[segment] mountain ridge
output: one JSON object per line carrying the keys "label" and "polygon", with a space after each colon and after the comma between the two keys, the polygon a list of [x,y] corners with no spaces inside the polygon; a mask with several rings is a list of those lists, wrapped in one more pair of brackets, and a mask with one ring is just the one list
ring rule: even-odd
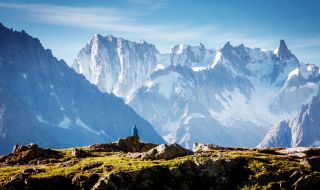
{"label": "mountain ridge", "polygon": [[[256,146],[261,140],[271,125],[285,119],[290,119],[297,113],[303,103],[308,103],[317,92],[319,85],[319,71],[317,66],[312,65],[314,72],[310,70],[307,64],[300,62],[287,46],[284,40],[280,40],[278,51],[270,50],[253,49],[243,45],[233,46],[228,42],[219,50],[208,49],[202,44],[197,46],[183,45],[174,45],[169,52],[163,54],[158,51],[145,51],[155,53],[147,56],[153,57],[152,62],[146,63],[151,70],[146,71],[140,68],[146,67],[143,63],[130,60],[130,54],[123,57],[118,54],[113,55],[126,60],[122,66],[134,64],[135,68],[141,72],[131,71],[141,78],[139,84],[134,80],[130,80],[131,84],[126,86],[132,93],[128,96],[117,95],[122,98],[142,116],[152,123],[158,133],[169,142],[177,142],[188,147],[195,141],[202,138],[204,142],[228,146],[235,145],[240,142],[239,146]],[[234,139],[237,143],[233,144],[216,139],[223,138],[223,133],[226,139]],[[92,55],[78,56],[75,62],[82,59],[87,60]],[[109,64],[108,60],[98,62],[106,68]],[[236,134],[242,132],[248,140],[247,142]],[[100,75],[105,83],[113,83],[112,81],[104,80],[105,76]],[[146,54],[137,55],[142,61]],[[79,72],[88,79],[92,76]],[[203,132],[208,129],[212,130],[212,134]],[[86,67],[95,64],[88,61]],[[130,47],[127,48],[126,52],[131,52]],[[221,134],[216,131],[226,131]],[[192,128],[192,133],[188,132]]]}
{"label": "mountain ridge", "polygon": [[282,121],[274,126],[267,134],[258,147],[298,147],[319,146],[320,144],[319,137],[320,139],[319,127],[320,119],[319,121],[320,115],[320,95],[316,95],[318,96],[313,97],[312,101],[308,104],[303,105],[300,110],[296,117],[290,120],[286,121]]}

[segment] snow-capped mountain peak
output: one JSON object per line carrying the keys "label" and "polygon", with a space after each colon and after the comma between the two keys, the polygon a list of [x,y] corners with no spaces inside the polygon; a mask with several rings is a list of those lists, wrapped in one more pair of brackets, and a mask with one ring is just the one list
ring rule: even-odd
{"label": "snow-capped mountain peak", "polygon": [[137,88],[141,87],[155,69],[157,65],[156,55],[159,53],[155,46],[144,41],[140,42],[134,42],[108,35],[105,37],[99,34],[95,34],[91,40],[79,53],[72,66],[78,73],[82,74],[93,84],[97,85],[100,90],[104,92],[111,92],[126,99],[130,97]]}
{"label": "snow-capped mountain peak", "polygon": [[[243,44],[234,47],[229,41],[219,50],[208,49],[202,44],[194,46],[183,44],[173,46],[168,53],[162,54],[157,51],[154,46],[146,43],[135,43],[122,39],[110,47],[104,43],[98,49],[98,55],[87,53],[83,56],[80,51],[79,55],[75,62],[83,67],[97,65],[102,68],[99,72],[97,86],[103,91],[112,92],[121,97],[141,115],[151,123],[162,137],[171,142],[177,142],[188,147],[197,140],[225,145],[255,146],[260,142],[268,128],[274,123],[292,118],[300,108],[302,104],[308,103],[315,94],[320,83],[318,67],[302,63],[292,54],[282,39],[277,52],[247,47]],[[91,74],[83,74],[90,81]],[[112,61],[116,58],[120,61]],[[144,47],[140,49],[135,46]]]}

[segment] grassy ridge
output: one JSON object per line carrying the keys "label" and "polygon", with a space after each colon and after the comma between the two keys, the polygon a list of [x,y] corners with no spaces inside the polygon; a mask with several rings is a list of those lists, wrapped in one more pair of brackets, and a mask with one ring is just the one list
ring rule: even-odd
{"label": "grassy ridge", "polygon": [[[39,180],[51,178],[55,176],[62,176],[71,180],[74,181],[81,178],[87,179],[94,175],[99,178],[104,176],[109,173],[114,173],[123,171],[144,169],[159,166],[171,169],[179,166],[180,163],[184,160],[191,160],[197,162],[212,159],[226,158],[229,159],[236,159],[241,158],[246,160],[249,176],[246,182],[239,187],[239,189],[273,189],[274,186],[285,185],[292,174],[296,171],[303,172],[309,175],[320,175],[318,171],[312,171],[311,168],[301,164],[301,158],[277,154],[271,149],[268,151],[260,151],[256,149],[232,149],[224,150],[224,149],[198,154],[167,160],[144,160],[129,158],[127,157],[127,153],[121,152],[92,152],[90,156],[85,158],[75,158],[71,153],[72,149],[67,149],[63,150],[58,150],[62,156],[61,158],[51,159],[48,164],[32,165],[28,165],[0,166],[0,188],[3,189],[8,182],[9,184],[11,177],[24,172],[29,169],[33,169],[34,172],[30,173],[31,178]],[[96,167],[86,169],[86,166],[91,163],[101,163]],[[66,165],[71,162],[73,164]]]}

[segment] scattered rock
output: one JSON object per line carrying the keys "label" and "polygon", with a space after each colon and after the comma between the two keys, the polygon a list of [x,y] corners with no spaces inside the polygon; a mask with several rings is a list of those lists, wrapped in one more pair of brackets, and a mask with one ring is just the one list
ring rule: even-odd
{"label": "scattered rock", "polygon": [[16,145],[14,146],[12,151],[11,153],[21,152],[24,151],[33,149],[37,149],[40,147],[36,144],[33,143],[26,145]]}
{"label": "scattered rock", "polygon": [[92,162],[88,163],[83,167],[82,168],[83,172],[85,170],[87,170],[101,166],[103,163],[104,162]]}
{"label": "scattered rock", "polygon": [[209,144],[198,143],[194,143],[193,146],[192,151],[195,152],[204,152],[211,151],[215,150],[219,148],[217,145]]}

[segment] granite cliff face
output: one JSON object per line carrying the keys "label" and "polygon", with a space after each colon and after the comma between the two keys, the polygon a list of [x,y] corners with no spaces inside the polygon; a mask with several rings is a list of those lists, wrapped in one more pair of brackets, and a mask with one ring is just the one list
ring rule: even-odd
{"label": "granite cliff face", "polygon": [[65,147],[86,145],[94,143],[116,140],[121,137],[129,135],[131,127],[135,124],[139,126],[142,138],[151,142],[163,142],[162,138],[157,134],[150,124],[138,115],[119,98],[111,94],[103,93],[95,86],[89,83],[83,76],[78,74],[73,70],[62,60],[57,60],[52,54],[50,50],[44,48],[38,39],[30,36],[25,31],[19,32],[6,28],[0,24],[0,139],[0,154],[7,153],[14,144],[33,142],[43,146],[56,147]]}
{"label": "granite cliff face", "polygon": [[147,78],[149,77],[156,67],[157,61],[155,56],[159,53],[155,46],[144,41],[138,43],[129,41],[121,38],[117,38],[111,35],[104,37],[98,34],[96,34],[79,53],[72,66],[77,72],[83,74],[89,82],[96,85],[101,91],[106,92],[113,93],[118,96],[126,98],[131,96],[133,94],[134,90],[142,86]]}

